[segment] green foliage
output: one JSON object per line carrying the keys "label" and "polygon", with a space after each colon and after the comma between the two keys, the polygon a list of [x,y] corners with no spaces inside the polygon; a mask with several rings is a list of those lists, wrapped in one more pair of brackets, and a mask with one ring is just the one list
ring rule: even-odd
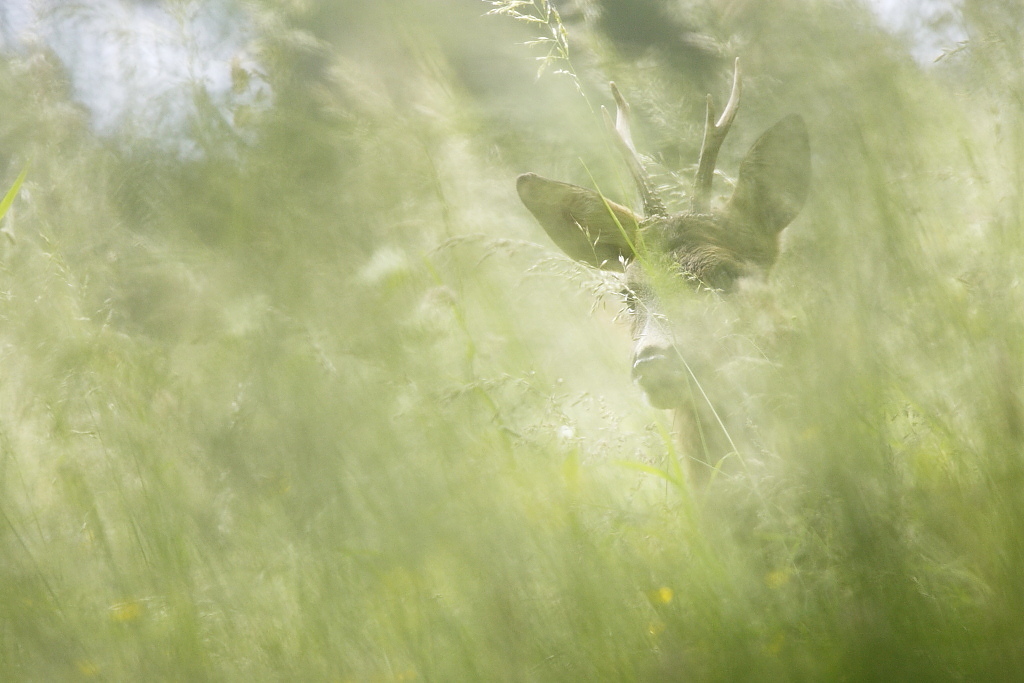
{"label": "green foliage", "polygon": [[[744,106],[718,164],[728,180],[753,139],[780,116],[797,110],[811,127],[815,188],[770,279],[727,297],[673,293],[688,366],[718,413],[707,434],[728,430],[731,454],[706,490],[692,490],[666,414],[646,407],[628,378],[629,333],[616,321],[618,281],[558,256],[515,195],[515,176],[529,170],[599,188],[617,201],[632,201],[596,111],[613,76],[635,108],[638,146],[656,157],[660,181],[689,180],[700,139],[705,75],[678,71],[670,40],[623,56],[603,30],[597,2],[557,15],[551,3],[491,3],[495,12],[539,17],[526,22],[486,15],[485,3],[404,0],[388,3],[251,3],[258,53],[274,103],[247,113],[243,141],[222,120],[196,120],[201,154],[183,161],[160,147],[97,140],[53,57],[28,53],[0,62],[0,148],[11,163],[10,204],[0,256],[0,675],[3,680],[1002,680],[1019,675],[1024,604],[1024,398],[1024,123],[1020,75],[1024,13],[1015,2],[963,2],[967,41],[934,65],[920,66],[857,5],[825,2],[697,3],[683,23],[744,60]],[[564,79],[537,77],[525,42],[540,36],[568,66],[586,100]],[[728,91],[728,68],[712,78],[716,98]]]}
{"label": "green foliage", "polygon": [[19,191],[28,173],[28,166],[26,165],[16,179],[8,191],[0,202],[0,218],[6,215]]}

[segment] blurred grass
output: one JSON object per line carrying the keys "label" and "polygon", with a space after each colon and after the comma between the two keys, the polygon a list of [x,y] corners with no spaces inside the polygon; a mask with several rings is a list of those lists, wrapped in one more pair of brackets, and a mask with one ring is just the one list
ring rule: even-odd
{"label": "blurred grass", "polygon": [[584,101],[571,80],[550,74],[535,82],[529,27],[485,14],[486,4],[405,2],[253,6],[275,105],[246,119],[255,144],[242,145],[208,121],[202,156],[183,162],[144,145],[95,140],[52,59],[12,55],[0,67],[0,150],[11,160],[5,189],[29,158],[32,166],[5,222],[0,268],[0,615],[0,676],[6,680],[1008,680],[1019,670],[1023,589],[1018,575],[1024,541],[1022,433],[1022,147],[1019,7],[1009,2],[963,4],[969,46],[932,67],[920,67],[855,4],[733,2],[730,12],[700,14],[706,32],[743,56],[747,77],[744,110],[719,165],[729,175],[758,132],[784,113],[799,110],[812,128],[814,191],[769,282],[728,301],[683,299],[690,358],[733,427],[741,453],[707,492],[694,494],[651,473],[676,471],[668,416],[647,408],[628,378],[628,334],[616,321],[615,284],[559,258],[514,195],[514,175],[527,170],[586,184],[588,168],[615,199],[630,201],[596,114],[612,75],[637,107],[639,143],[685,179],[695,155],[703,86],[665,68],[687,56],[654,51],[622,57],[586,14],[563,11]]}

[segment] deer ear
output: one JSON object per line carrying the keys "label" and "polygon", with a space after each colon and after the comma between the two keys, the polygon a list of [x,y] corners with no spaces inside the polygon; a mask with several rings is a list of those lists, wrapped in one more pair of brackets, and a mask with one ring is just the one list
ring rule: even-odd
{"label": "deer ear", "polygon": [[556,244],[571,258],[605,270],[623,270],[623,263],[634,256],[633,248],[640,219],[629,209],[613,202],[604,200],[597,192],[571,184],[555,181],[529,173],[518,176],[517,189],[522,201]]}
{"label": "deer ear", "polygon": [[806,201],[810,183],[810,154],[807,128],[801,116],[793,114],[784,118],[763,134],[754,144],[741,164],[737,186],[726,208],[726,215],[730,223],[737,222],[765,232],[774,237],[794,219]]}

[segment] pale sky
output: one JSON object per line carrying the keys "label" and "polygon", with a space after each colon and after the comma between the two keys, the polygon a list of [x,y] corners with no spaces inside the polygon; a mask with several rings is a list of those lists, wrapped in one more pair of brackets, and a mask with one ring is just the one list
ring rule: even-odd
{"label": "pale sky", "polygon": [[950,8],[958,5],[958,0],[865,0],[879,18],[882,24],[890,30],[898,33],[902,32],[912,37],[911,51],[914,57],[923,64],[931,63],[944,52],[954,47],[967,38],[958,27],[948,26],[938,31],[928,23],[947,13]]}
{"label": "pale sky", "polygon": [[204,2],[175,3],[172,11],[164,3],[126,0],[80,0],[72,4],[61,0],[0,0],[0,49],[25,50],[36,44],[46,44],[61,60],[70,73],[75,96],[92,112],[94,128],[103,136],[127,130],[151,139],[180,140],[185,130],[197,87],[207,93],[209,102],[230,122],[232,108],[241,104],[254,104],[267,89],[257,76],[242,91],[232,90],[232,67],[258,70],[249,49],[245,15],[230,9],[231,3],[208,0]]}
{"label": "pale sky", "polygon": [[[209,101],[230,123],[232,108],[269,101],[269,88],[256,76],[240,91],[232,88],[232,67],[258,72],[258,65],[249,50],[245,15],[223,0],[165,3],[155,0],[21,0],[0,0],[0,49],[23,50],[34,44],[45,44],[57,54],[70,73],[76,97],[92,112],[94,128],[102,135],[127,132],[158,140],[183,141],[197,86],[207,93]],[[951,28],[937,34],[926,21],[957,0],[866,0],[889,30],[913,36],[913,56],[924,65],[964,38]]]}

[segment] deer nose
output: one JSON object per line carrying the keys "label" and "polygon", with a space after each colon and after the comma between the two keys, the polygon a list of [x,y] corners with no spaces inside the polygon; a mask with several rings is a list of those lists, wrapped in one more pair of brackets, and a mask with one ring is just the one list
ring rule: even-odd
{"label": "deer nose", "polygon": [[685,367],[677,349],[667,337],[661,335],[652,339],[641,337],[635,350],[632,368],[632,378],[644,391],[650,403],[656,408],[663,409],[678,407],[683,404],[682,394],[686,389]]}
{"label": "deer nose", "polygon": [[671,363],[674,355],[674,347],[668,344],[645,344],[638,346],[634,354],[633,365],[633,371],[634,379],[648,371],[647,368],[654,367],[667,363]]}

